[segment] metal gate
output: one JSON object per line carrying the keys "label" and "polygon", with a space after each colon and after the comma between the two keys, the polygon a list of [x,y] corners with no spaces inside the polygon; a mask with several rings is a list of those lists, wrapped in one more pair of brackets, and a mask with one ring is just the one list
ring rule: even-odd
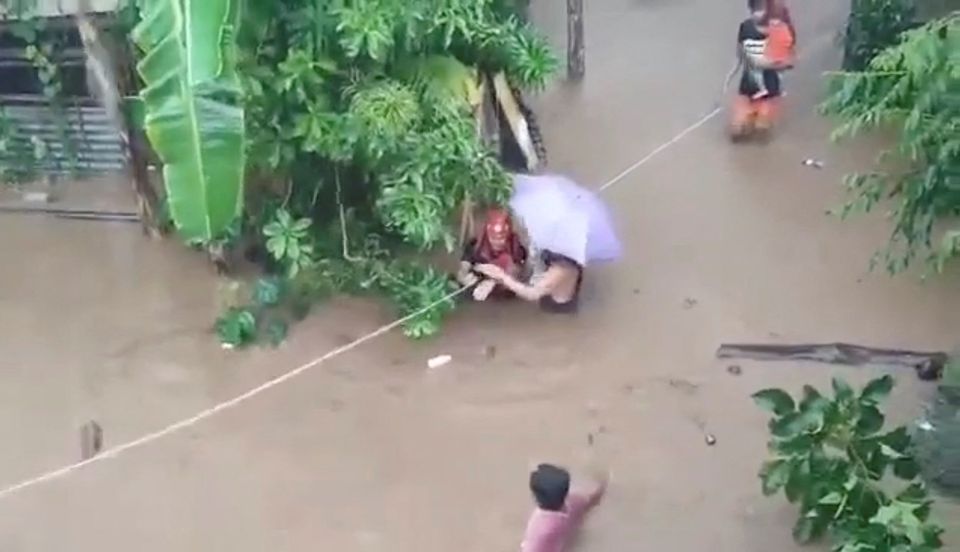
{"label": "metal gate", "polygon": [[[71,103],[60,109],[54,108],[42,96],[24,95],[0,96],[0,108],[12,125],[13,135],[6,148],[0,149],[0,165],[14,166],[24,163],[23,155],[32,156],[37,147],[43,147],[47,153],[34,161],[33,170],[45,173],[66,173],[74,170],[84,173],[99,173],[120,170],[125,166],[125,153],[121,138],[106,116],[105,110],[94,101],[86,98],[73,98],[64,100]],[[70,160],[72,150],[75,163]]]}

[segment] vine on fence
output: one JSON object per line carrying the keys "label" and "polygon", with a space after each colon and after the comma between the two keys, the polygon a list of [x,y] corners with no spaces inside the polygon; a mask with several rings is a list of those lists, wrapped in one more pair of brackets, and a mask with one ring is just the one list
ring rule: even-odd
{"label": "vine on fence", "polygon": [[14,7],[19,19],[9,25],[10,33],[26,45],[23,50],[24,58],[32,64],[41,87],[41,93],[49,105],[52,113],[51,120],[55,127],[55,135],[59,146],[56,151],[41,137],[35,134],[27,135],[26,131],[18,126],[5,110],[0,111],[0,153],[10,165],[0,168],[0,173],[4,178],[19,182],[35,177],[45,161],[53,160],[58,170],[66,170],[72,174],[76,173],[79,161],[76,141],[69,131],[62,63],[63,44],[54,34],[48,31],[45,19],[31,16],[29,10],[34,4],[27,2],[22,2]]}

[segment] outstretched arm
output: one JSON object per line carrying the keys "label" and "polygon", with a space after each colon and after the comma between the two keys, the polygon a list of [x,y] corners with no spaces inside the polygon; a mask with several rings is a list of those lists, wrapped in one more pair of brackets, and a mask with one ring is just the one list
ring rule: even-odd
{"label": "outstretched arm", "polygon": [[588,492],[571,493],[568,497],[566,506],[568,515],[577,523],[581,522],[584,516],[594,507],[599,503],[606,491],[608,483],[608,477],[605,475],[598,478],[594,488]]}
{"label": "outstretched arm", "polygon": [[498,266],[490,264],[484,264],[474,267],[478,272],[497,281],[521,298],[528,301],[537,301],[542,297],[548,295],[556,286],[563,276],[561,269],[555,266],[548,269],[535,285],[529,285],[521,282]]}

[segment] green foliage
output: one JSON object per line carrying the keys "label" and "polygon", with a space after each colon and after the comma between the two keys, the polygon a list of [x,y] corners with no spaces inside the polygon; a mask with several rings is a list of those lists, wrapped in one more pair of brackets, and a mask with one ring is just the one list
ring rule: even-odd
{"label": "green foliage", "polygon": [[242,84],[250,187],[244,220],[245,235],[262,243],[286,281],[282,306],[303,315],[312,302],[337,292],[384,294],[394,302],[402,316],[438,303],[404,326],[409,336],[422,337],[436,333],[441,318],[454,304],[445,298],[452,289],[446,274],[413,260],[397,260],[442,245],[452,250],[455,239],[450,227],[465,200],[503,202],[509,191],[509,178],[479,135],[474,112],[480,102],[481,74],[504,71],[515,86],[542,88],[558,64],[543,38],[517,19],[506,0],[256,0],[248,3],[240,35],[239,73]]}
{"label": "green foliage", "polygon": [[257,321],[254,312],[247,308],[233,307],[219,317],[214,327],[221,342],[225,347],[232,348],[242,347],[251,343],[256,339],[257,331]]}
{"label": "green foliage", "polygon": [[455,239],[446,223],[467,194],[482,201],[503,201],[509,190],[509,180],[493,155],[478,142],[472,121],[449,113],[436,113],[438,121],[431,130],[409,138],[399,143],[407,155],[383,174],[380,196],[377,201],[378,211],[388,228],[395,230],[409,243],[421,249],[426,249],[443,242],[451,250]]}
{"label": "green foliage", "polygon": [[177,228],[186,240],[216,240],[240,215],[243,203],[244,151],[244,111],[240,101],[240,82],[236,72],[236,37],[240,14],[240,0],[185,0],[166,2],[141,0],[141,19],[133,31],[133,39],[144,53],[136,67],[146,86],[139,92],[145,111],[145,130],[151,144],[163,163],[163,175],[170,213]]}
{"label": "green foliage", "polygon": [[0,106],[0,162],[0,181],[7,183],[18,183],[28,181],[35,177],[38,163],[45,154],[45,150],[38,151],[35,142],[39,139],[34,136],[31,140],[25,139],[23,132],[5,112],[2,106]]}
{"label": "green foliage", "polygon": [[281,263],[289,277],[295,277],[303,269],[311,265],[313,261],[313,248],[308,231],[313,222],[308,218],[294,219],[287,210],[281,208],[276,211],[274,220],[263,227],[263,234],[267,238],[266,246],[273,259]]}
{"label": "green foliage", "polygon": [[[754,402],[773,415],[768,425],[772,437],[768,445],[773,458],[763,463],[759,474],[763,493],[768,496],[783,492],[788,501],[801,509],[792,534],[798,542],[807,543],[829,534],[833,550],[841,552],[924,552],[940,549],[942,529],[930,520],[931,501],[923,484],[918,478],[919,468],[913,456],[911,437],[903,427],[883,432],[884,418],[879,406],[893,388],[893,378],[885,376],[868,383],[859,393],[841,379],[833,379],[833,397],[827,397],[811,386],[805,386],[801,396],[796,399],[781,389],[766,389],[753,394]],[[897,488],[881,482],[889,473],[907,483]]]}
{"label": "green foliage", "polygon": [[559,68],[559,61],[553,53],[548,43],[538,34],[531,32],[530,27],[520,24],[517,20],[511,19],[508,28],[514,32],[509,32],[502,46],[507,53],[506,58],[507,72],[513,82],[522,87],[538,90],[543,88],[550,77]]}
{"label": "green foliage", "polygon": [[[48,30],[46,19],[32,16],[30,12],[36,5],[31,1],[13,3],[11,13],[21,18],[9,23],[7,27],[12,36],[25,46],[22,54],[34,67],[44,97],[50,107],[57,141],[62,148],[62,156],[56,156],[59,168],[75,173],[78,167],[77,143],[68,131],[63,78],[61,63],[63,44],[62,36]],[[12,120],[0,110],[0,155],[4,160],[4,165],[0,167],[0,178],[17,182],[34,178],[36,172],[51,155],[50,147],[44,142],[42,149],[37,147],[38,136],[27,137],[16,129]],[[62,161],[66,161],[66,168],[61,165]]]}
{"label": "green foliage", "polygon": [[401,141],[417,128],[421,120],[422,115],[417,96],[411,88],[399,82],[388,80],[382,80],[361,88],[351,98],[347,115],[352,121],[358,134],[357,143],[366,151],[362,151],[370,161],[378,161],[388,154],[396,151]]}
{"label": "green foliage", "polygon": [[954,218],[960,211],[960,94],[960,15],[955,14],[905,33],[900,44],[886,49],[874,58],[865,71],[835,74],[829,81],[831,91],[821,110],[840,121],[833,138],[839,139],[856,135],[869,129],[888,128],[897,131],[897,145],[882,156],[890,167],[848,177],[846,184],[853,198],[843,207],[842,215],[871,210],[884,200],[892,200],[890,215],[893,225],[889,247],[874,260],[884,263],[890,272],[902,271],[921,253],[941,271],[946,262],[960,254],[960,228]]}
{"label": "green foliage", "polygon": [[913,26],[916,13],[916,0],[852,0],[850,13],[844,37],[844,52],[843,69],[850,71],[858,71],[866,69],[873,58],[881,51],[898,42],[900,34]]}
{"label": "green foliage", "polygon": [[466,112],[470,110],[481,101],[477,71],[451,56],[437,55],[420,57],[410,57],[400,60],[396,66],[396,71],[400,79],[413,87],[421,96],[425,104],[435,106],[439,105],[446,108]]}
{"label": "green foliage", "polygon": [[404,333],[409,337],[416,339],[432,336],[438,332],[443,316],[454,309],[455,303],[449,296],[457,287],[448,275],[431,267],[425,267],[410,263],[396,262],[389,266],[390,271],[384,271],[381,285],[397,307],[400,315],[404,317],[416,314],[404,324]]}
{"label": "green foliage", "polygon": [[254,283],[249,302],[239,305],[230,306],[218,319],[215,324],[215,330],[222,344],[228,348],[239,348],[253,344],[263,339],[275,346],[280,344],[286,336],[288,325],[288,312],[292,311],[290,307],[294,298],[286,281],[280,278],[267,276],[259,279]]}

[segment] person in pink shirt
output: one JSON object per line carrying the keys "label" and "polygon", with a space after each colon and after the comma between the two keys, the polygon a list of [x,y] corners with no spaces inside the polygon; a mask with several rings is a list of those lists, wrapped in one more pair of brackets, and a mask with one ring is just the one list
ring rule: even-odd
{"label": "person in pink shirt", "polygon": [[549,464],[541,464],[530,474],[530,487],[537,506],[529,518],[520,552],[565,552],[588,511],[598,503],[604,494],[607,483],[607,478],[600,479],[592,491],[584,493],[570,493],[571,476],[565,469]]}

